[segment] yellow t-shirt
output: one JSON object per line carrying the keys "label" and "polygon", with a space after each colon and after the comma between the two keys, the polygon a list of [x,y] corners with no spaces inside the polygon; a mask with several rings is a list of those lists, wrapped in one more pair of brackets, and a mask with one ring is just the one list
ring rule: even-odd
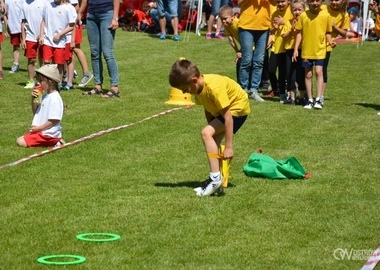
{"label": "yellow t-shirt", "polygon": [[326,33],[332,33],[332,21],[329,14],[325,11],[321,10],[321,11],[317,13],[313,13],[307,10],[301,14],[295,28],[301,31],[302,39],[302,45],[301,47],[302,53],[301,57],[304,59],[314,59],[316,60],[325,59],[326,53]]}
{"label": "yellow t-shirt", "polygon": [[239,24],[239,28],[250,30],[268,30],[271,24],[270,17],[270,4],[268,0],[245,0],[241,2],[240,11]]}
{"label": "yellow t-shirt", "polygon": [[[296,33],[297,32],[293,31],[287,37],[283,39],[284,41],[284,46],[286,50],[289,50],[294,49]],[[285,26],[284,24],[282,34],[283,34],[287,32],[291,31],[292,27],[291,21],[286,21]]]}
{"label": "yellow t-shirt", "polygon": [[[286,32],[284,32],[284,26],[286,25],[280,25],[274,32],[274,41],[273,45],[274,47],[272,51],[276,54],[282,53],[286,52],[284,40],[283,41],[282,34]],[[285,21],[286,22],[293,19],[293,14],[292,14],[290,6],[284,11],[282,11],[276,10],[272,15],[272,22],[275,17],[282,17]]]}
{"label": "yellow t-shirt", "polygon": [[233,20],[232,25],[225,25],[224,28],[224,35],[227,36],[232,36],[235,40],[236,41],[240,44],[238,29],[239,18],[235,17]]}
{"label": "yellow t-shirt", "polygon": [[[350,21],[348,13],[344,10],[338,10],[338,11],[331,9],[331,7],[330,6],[322,5],[322,9],[327,11],[329,14],[332,20],[332,22],[334,22],[336,26],[344,30],[345,30],[349,29],[350,25]],[[332,30],[331,34],[332,36],[332,40],[335,40],[339,34],[338,32]],[[327,51],[331,51],[334,49],[329,45],[327,45]]]}
{"label": "yellow t-shirt", "polygon": [[203,74],[204,78],[204,86],[202,92],[199,94],[194,96],[195,103],[203,106],[205,110],[215,117],[221,114],[221,111],[229,106],[230,111],[233,116],[244,116],[250,114],[250,108],[248,96],[246,92],[242,89],[238,83],[228,77],[214,74]]}

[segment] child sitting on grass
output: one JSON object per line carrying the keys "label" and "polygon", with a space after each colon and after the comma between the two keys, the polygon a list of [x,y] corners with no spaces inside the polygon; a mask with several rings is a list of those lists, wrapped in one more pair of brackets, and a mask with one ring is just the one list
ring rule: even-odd
{"label": "child sitting on grass", "polygon": [[207,196],[216,192],[222,184],[223,181],[219,167],[219,159],[218,152],[221,142],[225,138],[225,148],[222,155],[224,159],[230,159],[234,156],[233,145],[233,136],[244,123],[250,111],[249,99],[246,92],[233,80],[224,76],[213,74],[201,74],[197,66],[193,63],[187,60],[177,60],[172,67],[169,76],[169,81],[171,86],[179,89],[184,93],[189,93],[194,95],[196,104],[203,105],[207,122],[201,133],[210,168],[209,178],[205,181],[201,187],[195,189],[197,196]]}
{"label": "child sitting on grass", "polygon": [[60,80],[60,76],[57,65],[45,65],[36,70],[37,80],[45,93],[42,97],[40,102],[36,100],[40,94],[38,89],[34,88],[31,94],[32,96],[32,109],[34,116],[32,123],[29,129],[29,132],[17,139],[17,145],[25,147],[54,146],[58,144],[63,143],[61,129],[61,122],[63,114],[63,102],[59,93],[57,90]]}

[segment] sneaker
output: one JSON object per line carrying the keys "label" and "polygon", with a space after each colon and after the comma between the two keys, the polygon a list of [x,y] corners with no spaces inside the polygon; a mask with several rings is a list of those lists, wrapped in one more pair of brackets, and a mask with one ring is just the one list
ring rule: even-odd
{"label": "sneaker", "polygon": [[320,100],[317,100],[314,105],[314,108],[317,109],[322,109],[323,107],[323,106]]}
{"label": "sneaker", "polygon": [[285,101],[284,104],[288,105],[295,106],[295,100],[289,99]]}
{"label": "sneaker", "polygon": [[74,90],[74,87],[67,84],[63,86],[61,86],[61,90],[67,91],[68,90]]}
{"label": "sneaker", "polygon": [[261,98],[257,92],[251,92],[249,95],[249,99],[252,99],[260,102],[264,102],[265,100]]}
{"label": "sneaker", "polygon": [[3,79],[4,78],[3,71],[0,71],[0,79]]}
{"label": "sneaker", "polygon": [[211,33],[207,33],[205,37],[206,40],[211,40],[212,38],[212,37]]}
{"label": "sneaker", "polygon": [[180,41],[180,37],[178,35],[174,35],[173,38],[174,41]]}
{"label": "sneaker", "polygon": [[263,81],[262,86],[262,91],[264,92],[268,92],[272,90],[272,88],[269,81]]}
{"label": "sneaker", "polygon": [[222,177],[219,178],[221,179],[213,181],[211,178],[209,178],[203,182],[202,186],[194,189],[194,192],[195,190],[197,196],[208,196],[214,193],[219,189],[222,184]]}
{"label": "sneaker", "polygon": [[377,115],[380,116],[380,112],[378,112]]}
{"label": "sneaker", "polygon": [[35,86],[35,82],[33,81],[28,81],[25,86],[24,89],[33,89]]}
{"label": "sneaker", "polygon": [[308,101],[308,103],[302,108],[308,109],[312,109],[314,107],[314,103],[312,101]]}
{"label": "sneaker", "polygon": [[93,78],[93,74],[89,72],[86,73],[85,72],[83,77],[78,85],[79,87],[83,87],[87,85]]}
{"label": "sneaker", "polygon": [[286,103],[288,99],[287,98],[287,94],[281,94],[280,97],[280,103],[282,104]]}
{"label": "sneaker", "polygon": [[10,73],[14,73],[19,72],[19,65],[17,64],[13,64],[11,68]]}
{"label": "sneaker", "polygon": [[74,69],[73,75],[73,79],[76,79],[78,76],[78,72],[75,70]]}
{"label": "sneaker", "polygon": [[221,40],[224,40],[224,35],[220,33],[219,33],[214,37],[219,39]]}
{"label": "sneaker", "polygon": [[159,38],[161,40],[165,40],[166,38],[166,34],[162,33],[160,33]]}

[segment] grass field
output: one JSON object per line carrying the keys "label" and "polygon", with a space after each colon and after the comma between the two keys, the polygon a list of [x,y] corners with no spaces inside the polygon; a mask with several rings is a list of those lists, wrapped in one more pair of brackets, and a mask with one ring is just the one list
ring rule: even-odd
{"label": "grass field", "polygon": [[[184,108],[143,122],[139,121],[163,111],[179,107],[165,104],[169,97],[168,72],[173,62],[182,56],[197,63],[202,72],[223,74],[235,78],[234,55],[227,41],[209,40],[191,34],[178,43],[171,40],[161,41],[150,35],[117,31],[116,57],[119,65],[121,99],[108,99],[82,95],[80,90],[61,93],[66,107],[63,122],[64,140],[70,142],[100,131],[129,123],[133,125],[0,170],[0,269],[53,269],[37,262],[38,257],[55,254],[74,254],[86,257],[86,262],[76,266],[61,266],[62,269],[360,269],[370,254],[379,244],[379,201],[380,151],[379,122],[380,99],[378,81],[379,62],[378,55],[380,43],[368,42],[358,48],[355,44],[339,44],[331,56],[325,107],[320,111],[282,105],[277,98],[261,103],[251,101],[252,114],[234,139],[235,155],[232,163],[230,185],[223,197],[196,197],[192,188],[208,176],[208,166],[199,133],[205,122],[202,107]],[[25,58],[21,56],[21,72],[12,75],[8,72],[12,63],[9,39],[3,45],[5,79],[0,81],[0,139],[1,145],[0,166],[14,162],[45,149],[23,149],[16,146],[16,138],[26,132],[31,122],[30,91],[22,88],[27,79]],[[307,180],[271,180],[246,177],[241,170],[251,154],[257,147],[277,160],[295,155],[312,177]],[[78,241],[75,235],[89,232],[104,232],[120,234],[121,240],[113,242],[97,243]],[[365,255],[354,257],[339,257],[336,249]],[[88,45],[86,40],[82,46],[89,58]],[[110,89],[107,75],[104,88]]]}

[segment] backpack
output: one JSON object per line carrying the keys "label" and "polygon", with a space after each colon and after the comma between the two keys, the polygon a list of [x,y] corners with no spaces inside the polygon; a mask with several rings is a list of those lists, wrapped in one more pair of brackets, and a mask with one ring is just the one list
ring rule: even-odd
{"label": "backpack", "polygon": [[310,174],[306,173],[304,169],[300,163],[295,157],[291,157],[281,160],[277,161],[267,155],[259,153],[252,153],[248,160],[247,164],[243,167],[243,171],[247,176],[252,177],[262,177],[272,179],[300,179],[309,178]]}

